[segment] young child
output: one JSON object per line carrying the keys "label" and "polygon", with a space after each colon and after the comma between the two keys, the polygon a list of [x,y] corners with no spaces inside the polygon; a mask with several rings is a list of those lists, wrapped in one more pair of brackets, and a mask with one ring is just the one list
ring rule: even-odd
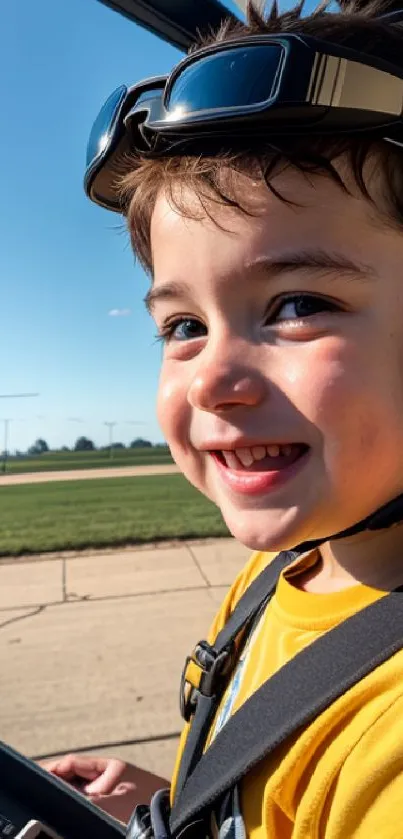
{"label": "young child", "polygon": [[[301,8],[280,15],[274,7],[266,19],[250,8],[248,24],[229,24],[211,39],[202,70],[196,60],[207,44],[194,53],[187,71],[170,83],[170,125],[153,146],[153,110],[134,143],[140,120],[138,109],[126,118],[124,169],[98,156],[98,174],[86,179],[90,198],[125,213],[134,250],[151,277],[147,303],[164,347],[158,402],[159,422],[177,464],[191,483],[218,505],[233,536],[256,552],[228,594],[208,637],[213,641],[247,587],[279,551],[316,539],[320,546],[306,551],[281,575],[276,592],[256,626],[221,703],[232,715],[268,678],[304,648],[350,616],[403,584],[403,509],[395,516],[394,527],[331,539],[403,493],[403,149],[403,123],[403,29],[392,20],[379,18],[387,10],[372,2],[366,10],[349,4],[337,15],[322,8],[302,19]],[[358,839],[402,837],[403,759],[403,652],[399,652],[366,676],[243,778],[217,819],[219,835],[274,839]],[[119,798],[122,818],[164,782],[119,762],[70,756],[47,767],[68,780],[74,774],[90,780],[85,792],[114,813]],[[318,38],[332,56],[310,75],[310,97],[297,109],[298,88],[307,73],[301,42],[288,41],[288,56],[265,52],[272,35]],[[199,113],[187,135],[179,126],[186,114],[185,87],[200,94]],[[222,111],[219,131],[202,120],[215,95]],[[280,62],[291,62],[287,84],[295,86],[291,97]],[[209,735],[212,740],[223,721],[221,713]],[[271,98],[273,105],[263,118],[261,104]],[[187,725],[180,745],[178,766],[189,729]],[[357,65],[357,53],[372,60]]]}

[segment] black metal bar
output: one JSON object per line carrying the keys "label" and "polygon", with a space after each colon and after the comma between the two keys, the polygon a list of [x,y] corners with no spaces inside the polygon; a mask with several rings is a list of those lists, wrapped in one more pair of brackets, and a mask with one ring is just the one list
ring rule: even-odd
{"label": "black metal bar", "polygon": [[217,28],[225,18],[235,16],[218,0],[99,0],[104,4],[151,31],[159,37],[172,44],[182,51],[186,51],[196,40],[199,33],[205,33],[211,28]]}

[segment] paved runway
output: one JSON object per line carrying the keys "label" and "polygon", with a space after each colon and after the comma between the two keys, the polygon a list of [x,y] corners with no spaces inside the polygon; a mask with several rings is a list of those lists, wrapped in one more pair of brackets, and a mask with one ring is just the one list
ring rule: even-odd
{"label": "paved runway", "polygon": [[129,477],[153,475],[175,474],[179,472],[178,467],[174,464],[168,464],[164,465],[155,465],[114,467],[98,469],[74,470],[68,470],[53,472],[44,472],[13,474],[0,475],[0,486],[42,483],[60,481],[69,481],[124,477]]}

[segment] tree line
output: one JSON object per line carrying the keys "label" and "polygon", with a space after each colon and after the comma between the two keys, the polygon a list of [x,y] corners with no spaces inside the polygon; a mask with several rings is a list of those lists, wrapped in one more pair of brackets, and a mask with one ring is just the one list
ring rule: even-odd
{"label": "tree line", "polygon": [[39,438],[30,446],[26,452],[17,451],[15,456],[39,456],[47,453],[51,451],[56,452],[67,452],[71,451],[75,452],[90,451],[103,451],[113,449],[128,449],[151,448],[166,448],[165,444],[152,444],[149,440],[141,438],[136,438],[127,446],[121,442],[115,442],[110,446],[97,447],[91,439],[85,436],[79,436],[71,448],[65,445],[57,449],[51,449],[45,439]]}

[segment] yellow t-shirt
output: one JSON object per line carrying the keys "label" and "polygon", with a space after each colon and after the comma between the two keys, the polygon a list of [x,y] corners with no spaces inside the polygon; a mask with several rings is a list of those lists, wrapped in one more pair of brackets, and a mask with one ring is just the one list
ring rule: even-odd
{"label": "yellow t-shirt", "polygon": [[[242,779],[239,788],[239,802],[246,836],[258,839],[403,839],[403,650],[371,673],[336,701],[298,736],[293,737]],[[380,597],[384,593],[361,585],[329,594],[309,594],[293,585],[293,578],[318,560],[317,552],[312,552],[296,562],[281,575],[276,593],[257,627],[248,651],[232,713],[275,672],[298,652],[326,631]],[[210,632],[209,641],[213,641],[247,587],[275,555],[256,553],[235,582],[224,602]],[[189,727],[186,726],[181,739],[177,762],[178,766]],[[176,767],[172,787],[172,797],[175,791]]]}

